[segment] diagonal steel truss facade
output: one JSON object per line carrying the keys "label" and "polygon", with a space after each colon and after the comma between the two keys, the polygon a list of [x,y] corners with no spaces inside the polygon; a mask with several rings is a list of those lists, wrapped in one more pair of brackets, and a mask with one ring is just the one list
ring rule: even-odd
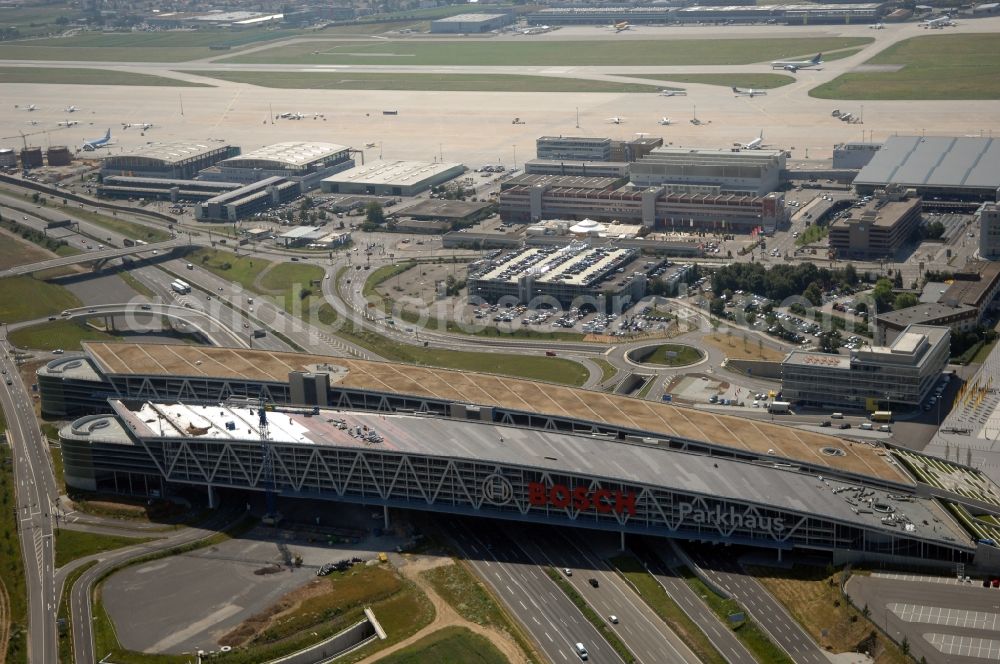
{"label": "diagonal steel truss facade", "polygon": [[[881,531],[810,514],[664,488],[535,467],[385,450],[373,445],[364,448],[280,443],[272,443],[274,491],[284,497],[313,498],[633,533],[778,548],[804,547],[825,550],[846,550],[963,561],[969,550],[959,545],[951,547],[900,532]],[[151,438],[138,441],[165,480],[172,483],[264,491],[264,457],[258,441]],[[568,501],[552,500],[567,495]]]}

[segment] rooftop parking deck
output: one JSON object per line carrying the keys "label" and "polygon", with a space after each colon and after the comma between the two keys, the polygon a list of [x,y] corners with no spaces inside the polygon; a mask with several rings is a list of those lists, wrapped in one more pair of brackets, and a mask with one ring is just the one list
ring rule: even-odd
{"label": "rooftop parking deck", "polygon": [[[341,371],[331,375],[332,386],[485,405],[602,423],[645,431],[653,435],[672,436],[794,460],[897,483],[911,483],[904,473],[889,461],[883,449],[869,444],[848,442],[836,437],[752,419],[742,418],[558,385],[520,379],[428,367],[285,352],[208,347],[122,343],[85,343],[85,349],[104,374],[168,375],[255,380],[285,383],[291,371],[314,371],[326,364]],[[825,454],[824,447],[843,451],[843,456]]]}

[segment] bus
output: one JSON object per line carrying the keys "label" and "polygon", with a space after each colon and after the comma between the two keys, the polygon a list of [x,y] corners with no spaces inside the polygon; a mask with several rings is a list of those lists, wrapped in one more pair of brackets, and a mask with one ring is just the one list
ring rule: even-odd
{"label": "bus", "polygon": [[876,422],[883,422],[888,423],[892,422],[892,411],[874,411],[870,417],[871,421]]}
{"label": "bus", "polygon": [[188,283],[178,279],[171,283],[171,289],[180,294],[186,294],[191,292],[191,287]]}

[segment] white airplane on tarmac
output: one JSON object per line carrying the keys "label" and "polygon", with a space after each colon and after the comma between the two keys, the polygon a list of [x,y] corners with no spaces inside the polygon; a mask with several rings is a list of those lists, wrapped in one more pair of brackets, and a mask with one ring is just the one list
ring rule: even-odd
{"label": "white airplane on tarmac", "polygon": [[57,125],[63,127],[71,127],[79,124],[79,121],[73,120],[66,120],[62,121],[58,121]]}
{"label": "white airplane on tarmac", "polygon": [[624,118],[617,116],[609,118],[608,117],[608,121],[613,124],[619,125],[623,123],[624,122]]}
{"label": "white airplane on tarmac", "polygon": [[70,105],[64,109],[64,112],[68,113],[72,113],[81,110],[80,108],[74,105]]}
{"label": "white airplane on tarmac", "polygon": [[789,60],[772,62],[772,69],[782,69],[794,73],[801,69],[806,69],[818,67],[823,64],[822,53],[819,53],[810,60],[798,61]]}
{"label": "white airplane on tarmac", "polygon": [[22,107],[18,105],[15,104],[15,109],[18,109],[28,111],[33,111],[38,110],[35,104],[29,104]]}
{"label": "white airplane on tarmac", "polygon": [[926,28],[936,29],[957,25],[947,14],[940,17],[926,20],[921,24]]}
{"label": "white airplane on tarmac", "polygon": [[735,96],[747,96],[751,98],[758,96],[763,96],[767,94],[765,90],[749,88],[740,88],[733,86],[732,90]]}
{"label": "white airplane on tarmac", "polygon": [[82,145],[82,149],[86,151],[93,151],[101,147],[108,146],[111,140],[111,131],[110,127],[102,138],[87,140]]}
{"label": "white airplane on tarmac", "polygon": [[139,130],[144,131],[154,127],[154,123],[123,123],[122,126],[123,129],[136,128],[141,129]]}
{"label": "white airplane on tarmac", "polygon": [[686,96],[687,94],[686,90],[680,89],[662,89],[659,94],[666,97],[681,96]]}
{"label": "white airplane on tarmac", "polygon": [[751,150],[756,150],[761,148],[763,144],[763,128],[758,136],[749,142],[741,145],[742,149]]}
{"label": "white airplane on tarmac", "polygon": [[672,120],[664,115],[658,122],[658,124],[664,126],[668,126],[672,124]]}

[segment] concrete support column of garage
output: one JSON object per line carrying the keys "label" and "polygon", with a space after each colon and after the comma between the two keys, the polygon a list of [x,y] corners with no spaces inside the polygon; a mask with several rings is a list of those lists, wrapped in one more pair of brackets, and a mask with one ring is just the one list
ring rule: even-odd
{"label": "concrete support column of garage", "polygon": [[217,506],[217,502],[216,493],[213,486],[209,485],[207,487],[207,493],[208,505],[209,509],[215,509]]}
{"label": "concrete support column of garage", "polygon": [[389,510],[388,506],[384,505],[383,508],[384,530],[388,531],[390,525]]}

